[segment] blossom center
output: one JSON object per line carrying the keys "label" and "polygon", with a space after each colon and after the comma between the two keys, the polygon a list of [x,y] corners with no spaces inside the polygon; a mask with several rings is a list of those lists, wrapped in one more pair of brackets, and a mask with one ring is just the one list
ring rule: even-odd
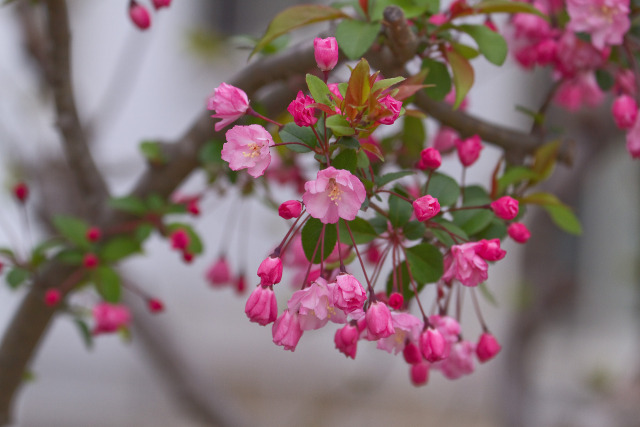
{"label": "blossom center", "polygon": [[243,153],[244,157],[253,158],[258,157],[260,154],[260,148],[261,148],[256,142],[252,142],[247,145],[247,149],[245,149]]}
{"label": "blossom center", "polygon": [[331,178],[328,185],[329,195],[330,200],[334,202],[335,205],[338,205],[338,203],[341,199],[342,190],[339,187],[334,178]]}

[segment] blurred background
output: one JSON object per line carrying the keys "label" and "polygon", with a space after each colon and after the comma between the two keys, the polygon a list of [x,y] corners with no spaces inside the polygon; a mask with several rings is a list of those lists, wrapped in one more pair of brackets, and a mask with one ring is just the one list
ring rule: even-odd
{"label": "blurred background", "polygon": [[[16,427],[135,426],[388,426],[526,426],[557,427],[640,426],[640,330],[638,320],[640,204],[638,167],[626,155],[623,136],[615,131],[606,111],[584,111],[573,119],[554,108],[552,125],[567,132],[575,143],[577,155],[572,169],[560,165],[547,186],[578,211],[585,232],[578,238],[562,233],[543,215],[531,209],[526,222],[534,235],[525,247],[506,241],[507,259],[491,268],[489,286],[498,306],[481,300],[484,317],[504,348],[495,360],[476,367],[475,374],[451,382],[433,370],[428,386],[416,388],[410,384],[408,368],[401,356],[391,356],[362,341],[355,361],[348,360],[333,347],[333,327],[305,333],[294,354],[272,344],[271,330],[249,322],[243,312],[247,294],[238,297],[232,289],[212,289],[205,280],[205,272],[223,251],[235,270],[246,269],[250,289],[254,285],[256,267],[286,232],[286,225],[275,213],[256,201],[242,200],[232,189],[224,199],[212,194],[203,200],[201,218],[194,222],[206,245],[206,254],[186,266],[164,240],[151,239],[143,255],[123,264],[122,271],[133,283],[165,301],[166,311],[160,315],[148,315],[142,302],[130,296],[128,301],[134,308],[133,341],[124,344],[117,336],[99,336],[92,351],[87,351],[70,317],[60,314],[53,323],[32,366],[33,380],[24,386],[17,400]],[[154,139],[171,141],[182,134],[203,109],[214,88],[245,66],[249,52],[240,38],[229,44],[223,38],[243,34],[260,36],[276,12],[297,2],[291,0],[179,1],[153,15],[151,29],[140,33],[128,19],[126,0],[69,0],[73,38],[73,75],[81,118],[92,134],[94,155],[114,194],[125,194],[146,165],[137,147],[140,141]],[[19,2],[0,8],[0,156],[7,188],[16,177],[39,177],[30,182],[41,205],[48,174],[58,173],[60,148],[50,96],[43,88],[35,66],[25,51]],[[490,121],[527,131],[531,122],[513,106],[538,107],[551,80],[545,72],[525,73],[512,62],[500,68],[478,61],[468,112]],[[24,251],[31,244],[18,210],[6,191],[1,200],[2,243]],[[468,182],[487,183],[500,152],[489,147],[468,173]],[[23,293],[1,286],[0,291],[0,331],[5,328]],[[474,342],[480,331],[472,310],[463,312],[464,336]],[[203,191],[207,180],[197,173],[180,189],[186,193]],[[447,171],[456,177],[457,161],[445,162]],[[282,308],[291,292],[276,290]],[[44,231],[36,225],[34,241]]]}

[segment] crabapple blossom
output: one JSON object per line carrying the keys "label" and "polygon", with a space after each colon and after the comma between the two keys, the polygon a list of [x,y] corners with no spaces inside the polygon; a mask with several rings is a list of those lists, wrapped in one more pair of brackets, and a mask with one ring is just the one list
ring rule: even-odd
{"label": "crabapple blossom", "polygon": [[285,310],[281,316],[276,319],[272,327],[273,342],[277,345],[283,346],[285,350],[295,351],[295,349],[301,337],[303,332],[300,325],[298,314],[289,310]]}
{"label": "crabapple blossom", "polygon": [[220,256],[211,266],[206,273],[206,278],[212,286],[218,286],[228,284],[231,280],[231,271],[228,262],[224,256]]}
{"label": "crabapple blossom", "polygon": [[381,338],[385,338],[393,334],[395,331],[392,320],[391,313],[388,308],[387,305],[380,301],[376,301],[371,304],[366,312],[366,325],[368,334],[367,339],[372,340],[376,340]]}
{"label": "crabapple blossom", "polygon": [[447,349],[445,337],[438,329],[430,328],[426,328],[420,335],[418,340],[420,349],[424,359],[430,362],[436,362],[447,357]]}
{"label": "crabapple blossom", "polygon": [[506,254],[505,250],[501,249],[500,245],[500,241],[498,238],[489,240],[483,239],[477,242],[476,249],[476,253],[484,259],[488,261],[497,261],[503,259]]}
{"label": "crabapple blossom", "polygon": [[183,229],[178,229],[174,231],[170,234],[171,248],[181,250],[186,250],[190,243],[190,238],[188,233]]}
{"label": "crabapple blossom", "polygon": [[257,275],[259,276],[261,280],[260,285],[265,286],[270,286],[276,284],[280,282],[282,278],[283,269],[282,262],[280,257],[269,256],[262,261],[257,271]]}
{"label": "crabapple blossom", "polygon": [[279,216],[285,219],[289,219],[296,218],[300,216],[302,209],[302,205],[300,201],[294,200],[291,200],[284,202],[280,205],[278,210]]}
{"label": "crabapple blossom", "polygon": [[418,168],[422,170],[434,170],[440,167],[442,162],[441,155],[439,151],[433,147],[427,147],[421,151],[421,157],[418,163]]}
{"label": "crabapple blossom", "polygon": [[480,137],[477,135],[473,135],[472,137],[462,140],[460,139],[456,140],[456,146],[458,154],[459,159],[463,166],[468,167],[476,162],[480,155],[480,151],[484,148],[481,141]]}
{"label": "crabapple blossom", "polygon": [[347,170],[336,169],[331,166],[318,172],[316,180],[306,182],[303,200],[308,213],[315,218],[326,224],[339,222],[339,217],[351,222],[355,218],[366,196],[366,191],[361,181]]}
{"label": "crabapple blossom", "polygon": [[554,100],[556,103],[569,111],[577,111],[584,105],[594,107],[600,104],[604,98],[604,94],[598,86],[593,73],[585,73],[573,79],[563,81],[555,94]]}
{"label": "crabapple blossom", "polygon": [[314,40],[314,55],[318,68],[323,71],[330,71],[335,67],[338,61],[339,53],[337,41],[334,37],[328,37],[324,39],[316,37]]}
{"label": "crabapple blossom", "polygon": [[445,282],[449,282],[453,279],[457,279],[465,286],[474,287],[488,278],[488,263],[476,252],[477,242],[470,242],[458,245],[453,245],[448,253],[444,256],[444,273],[442,278]]}
{"label": "crabapple blossom", "polygon": [[254,322],[264,326],[276,320],[278,312],[277,301],[274,293],[271,287],[266,287],[258,285],[254,291],[250,295],[245,306],[245,312],[251,322]]}
{"label": "crabapple blossom", "polygon": [[287,108],[287,110],[293,117],[295,124],[302,127],[309,127],[314,125],[318,119],[315,115],[315,109],[312,107],[307,107],[315,102],[311,96],[305,96],[302,91],[299,91],[295,99],[291,102]]}
{"label": "crabapple blossom", "polygon": [[431,15],[428,20],[429,23],[439,26],[447,22],[448,21],[448,17],[443,13],[437,13],[432,15]]}
{"label": "crabapple blossom", "polygon": [[414,386],[419,386],[426,385],[428,381],[429,377],[429,370],[430,366],[429,363],[421,361],[420,363],[412,364],[410,368],[410,377],[411,381]]}
{"label": "crabapple blossom", "polygon": [[88,253],[84,255],[83,260],[83,266],[87,269],[93,269],[97,267],[99,263],[99,259],[96,254],[92,253]]}
{"label": "crabapple blossom", "polygon": [[333,300],[333,288],[334,284],[329,284],[322,278],[317,278],[309,287],[295,292],[291,297],[287,304],[289,310],[298,314],[300,328],[303,330],[313,330],[321,328],[329,321],[336,323],[346,323],[346,315],[344,311],[334,305]]}
{"label": "crabapple blossom", "polygon": [[616,124],[620,129],[625,130],[632,128],[638,116],[638,106],[634,98],[626,94],[622,94],[615,99],[612,105],[612,114]]}
{"label": "crabapple blossom", "polygon": [[480,362],[483,363],[491,359],[497,355],[501,351],[501,346],[493,335],[485,331],[480,337],[478,342],[476,346],[476,354]]}
{"label": "crabapple blossom", "polygon": [[365,290],[361,283],[351,274],[340,274],[336,277],[335,284],[332,288],[332,300],[334,305],[348,314],[358,309],[362,309],[363,305],[367,298]]}
{"label": "crabapple blossom", "polygon": [[567,11],[570,18],[568,29],[575,32],[585,32],[591,34],[591,42],[597,49],[602,49],[607,45],[621,45],[624,34],[630,29],[629,10],[629,0],[567,0]]}
{"label": "crabapple blossom", "polygon": [[404,299],[403,295],[397,292],[393,292],[389,297],[389,301],[388,302],[389,306],[395,310],[399,310],[402,309],[404,303]]}
{"label": "crabapple blossom", "polygon": [[207,109],[217,112],[210,117],[223,119],[215,124],[215,130],[219,131],[246,114],[249,108],[249,101],[248,97],[244,91],[238,88],[223,82],[214,90],[214,94],[208,99],[208,104]]}
{"label": "crabapple blossom", "polygon": [[423,362],[423,357],[421,352],[418,346],[413,342],[407,341],[403,350],[403,356],[405,361],[409,364],[417,364]]}
{"label": "crabapple blossom", "polygon": [[413,203],[413,210],[417,220],[422,222],[427,221],[436,216],[440,211],[440,205],[437,198],[430,195],[426,195],[416,199]]}
{"label": "crabapple blossom", "polygon": [[131,317],[129,310],[125,305],[102,302],[93,307],[93,316],[95,323],[93,334],[107,333],[114,332],[123,327],[125,327],[130,323]]}
{"label": "crabapple blossom", "polygon": [[355,359],[357,348],[357,344],[359,337],[359,333],[358,328],[350,324],[346,324],[345,326],[337,330],[334,337],[334,341],[336,348],[348,358]]}
{"label": "crabapple blossom", "polygon": [[514,222],[509,225],[507,229],[508,235],[515,241],[519,243],[524,243],[530,238],[531,234],[527,227],[523,224],[518,222]]}
{"label": "crabapple blossom", "polygon": [[456,141],[460,139],[459,133],[453,129],[448,127],[442,126],[437,132],[433,140],[433,147],[441,153],[447,153],[451,151],[456,148]]}
{"label": "crabapple blossom", "polygon": [[221,154],[222,159],[228,162],[231,169],[235,171],[245,169],[252,177],[256,178],[262,175],[270,163],[271,157],[269,149],[274,143],[272,137],[266,129],[262,126],[253,124],[246,126],[236,125],[226,133],[226,141],[223,146]]}
{"label": "crabapple blossom", "polygon": [[402,107],[402,102],[397,100],[389,95],[387,95],[379,99],[380,106],[383,108],[384,114],[383,116],[378,118],[377,120],[380,124],[389,125],[393,124],[398,118]]}
{"label": "crabapple blossom", "polygon": [[129,8],[129,16],[131,20],[139,29],[144,30],[148,29],[151,24],[151,18],[149,13],[145,7],[134,1],[131,1]]}
{"label": "crabapple blossom", "polygon": [[423,327],[423,322],[412,314],[400,312],[391,312],[391,317],[394,333],[390,336],[378,339],[377,344],[377,348],[396,354],[403,350],[407,341],[414,342],[418,342],[418,338]]}
{"label": "crabapple blossom", "polygon": [[148,307],[150,312],[154,313],[158,313],[163,311],[164,309],[164,305],[162,301],[156,298],[151,298],[147,300],[147,305]]}
{"label": "crabapple blossom", "polygon": [[448,379],[456,379],[462,376],[471,374],[475,370],[473,361],[474,347],[473,343],[464,340],[454,343],[448,357],[435,365]]}
{"label": "crabapple blossom", "polygon": [[519,209],[519,202],[515,199],[509,196],[504,196],[492,202],[491,202],[490,206],[494,213],[497,217],[505,220],[509,220],[513,219],[517,216]]}

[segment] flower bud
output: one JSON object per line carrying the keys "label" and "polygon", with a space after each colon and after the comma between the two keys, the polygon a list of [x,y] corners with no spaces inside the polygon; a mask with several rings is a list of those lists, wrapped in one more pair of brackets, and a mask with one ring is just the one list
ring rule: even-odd
{"label": "flower bud", "polygon": [[316,102],[314,100],[311,96],[305,96],[302,91],[299,91],[295,99],[291,102],[287,108],[287,110],[293,117],[295,124],[302,127],[309,127],[314,125],[319,120],[315,116],[315,108],[310,107],[306,107]]}
{"label": "flower bud", "polygon": [[151,313],[159,313],[163,311],[164,311],[164,305],[162,301],[158,299],[154,298],[150,298],[147,302],[148,308]]}
{"label": "flower bud", "polygon": [[171,247],[175,249],[183,251],[186,250],[190,243],[190,238],[188,233],[183,229],[177,229],[171,233],[170,237]]}
{"label": "flower bud", "polygon": [[616,98],[612,105],[612,114],[615,122],[618,127],[623,130],[629,130],[634,124],[638,115],[638,106],[635,100],[630,95],[623,94]]}
{"label": "flower bud", "polygon": [[403,295],[397,292],[393,292],[389,297],[389,306],[393,308],[394,310],[398,310],[402,309],[404,303],[404,299]]}
{"label": "flower bud", "polygon": [[403,354],[405,361],[409,364],[417,364],[423,362],[423,357],[418,346],[412,342],[408,341],[405,346],[403,350]]}
{"label": "flower bud", "polygon": [[333,37],[328,37],[324,39],[320,38],[314,38],[314,53],[316,62],[319,69],[323,71],[330,71],[335,67],[338,61],[339,54],[337,40]]}
{"label": "flower bud", "polygon": [[93,253],[88,253],[84,255],[83,260],[83,266],[88,269],[93,269],[97,267],[99,263],[99,260],[97,256]]}
{"label": "flower bud", "polygon": [[135,25],[141,30],[145,30],[150,27],[151,23],[150,15],[146,8],[134,1],[131,1],[129,9],[129,14],[130,18]]}
{"label": "flower bud", "polygon": [[414,386],[421,386],[427,384],[429,376],[429,364],[425,362],[420,362],[422,363],[412,364],[410,370],[410,375],[411,381]]}
{"label": "flower bud", "polygon": [[476,347],[476,354],[479,361],[483,363],[491,359],[497,355],[501,351],[501,346],[493,335],[489,333],[485,332],[480,337]]}
{"label": "flower bud", "polygon": [[383,116],[377,119],[380,124],[389,125],[393,124],[398,118],[402,107],[402,102],[396,99],[389,95],[387,95],[378,100],[383,111]]}
{"label": "flower bud", "polygon": [[513,222],[515,223],[511,223],[507,229],[508,235],[515,241],[519,243],[526,243],[531,236],[530,232],[524,224],[517,222]]}
{"label": "flower bud", "polygon": [[480,151],[484,148],[480,138],[477,134],[471,137],[463,140],[457,140],[456,145],[459,159],[463,166],[468,167],[475,163],[479,157]]}
{"label": "flower bud", "polygon": [[104,303],[104,302],[96,305],[93,309],[93,316],[95,323],[93,334],[107,333],[114,332],[123,327],[127,326],[131,319],[131,316],[129,310],[125,305]]}
{"label": "flower bud", "polygon": [[294,200],[290,200],[282,203],[279,207],[278,212],[280,217],[287,220],[292,218],[296,218],[300,215],[302,210],[302,205],[300,201]]}
{"label": "flower bud", "polygon": [[504,196],[490,203],[491,208],[496,216],[502,219],[506,220],[510,220],[514,219],[517,215],[519,210],[519,202],[511,197],[509,196]]}
{"label": "flower bud", "polygon": [[269,287],[257,286],[255,290],[250,295],[245,306],[245,312],[251,321],[259,324],[263,326],[275,321],[278,313],[277,301],[273,290]]}
{"label": "flower bud", "polygon": [[88,241],[93,242],[99,241],[102,235],[102,234],[100,229],[96,227],[90,227],[87,231],[86,233],[86,237]]}
{"label": "flower bud", "polygon": [[425,169],[434,170],[441,166],[442,160],[440,152],[436,149],[432,147],[427,147],[421,151],[421,158],[418,164],[418,168],[422,170],[427,170]]}
{"label": "flower bud", "polygon": [[169,7],[171,3],[171,0],[152,0],[154,6],[156,10],[160,9],[164,7]]}
{"label": "flower bud", "polygon": [[338,329],[335,334],[334,339],[335,345],[337,349],[347,357],[354,359],[356,354],[357,349],[357,345],[359,334],[358,328],[347,323],[343,328]]}
{"label": "flower bud", "polygon": [[29,187],[23,182],[18,182],[13,188],[13,192],[15,197],[19,202],[24,203],[27,199],[29,195]]}
{"label": "flower bud", "polygon": [[45,294],[44,301],[47,306],[52,307],[56,306],[60,301],[62,297],[61,298],[61,294],[60,290],[53,288],[47,290]]}
{"label": "flower bud", "polygon": [[366,313],[366,320],[368,335],[368,339],[372,340],[376,340],[380,338],[385,338],[396,332],[392,324],[391,314],[387,306],[381,302],[377,301],[370,305]]}
{"label": "flower bud", "polygon": [[261,280],[260,284],[263,286],[270,286],[280,282],[281,278],[282,278],[283,268],[281,259],[278,257],[274,257],[270,256],[263,260],[258,269],[257,274]]}
{"label": "flower bud", "polygon": [[430,362],[435,362],[444,359],[446,356],[446,347],[445,338],[439,330],[431,328],[428,328],[422,332],[419,338],[419,344],[423,357]]}
{"label": "flower bud", "polygon": [[286,350],[294,351],[302,335],[302,331],[300,327],[299,319],[297,313],[292,313],[288,310],[285,310],[281,316],[273,323],[272,330],[273,340],[276,345],[281,345]]}
{"label": "flower bud", "polygon": [[209,110],[213,110],[217,113],[210,117],[223,119],[215,124],[215,130],[219,131],[244,115],[249,108],[249,101],[248,97],[244,91],[238,88],[223,82],[214,91],[214,95],[209,98],[207,108]]}
{"label": "flower bud", "polygon": [[497,261],[503,259],[506,254],[505,250],[501,249],[500,245],[500,241],[498,238],[489,240],[483,239],[476,244],[475,251],[479,256],[488,261]]}
{"label": "flower bud", "polygon": [[231,280],[231,273],[230,268],[227,261],[224,256],[221,256],[209,269],[206,274],[207,279],[211,285],[216,286],[228,284]]}
{"label": "flower bud", "polygon": [[440,206],[437,198],[435,198],[430,195],[426,195],[417,199],[413,203],[413,207],[415,215],[418,221],[426,221],[436,216],[440,211]]}

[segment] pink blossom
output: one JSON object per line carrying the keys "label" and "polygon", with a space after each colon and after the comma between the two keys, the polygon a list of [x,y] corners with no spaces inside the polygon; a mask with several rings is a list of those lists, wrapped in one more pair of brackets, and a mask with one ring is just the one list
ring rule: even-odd
{"label": "pink blossom", "polygon": [[305,192],[303,196],[303,201],[309,214],[313,217],[318,219],[325,224],[338,222],[339,217],[351,222],[355,218],[366,196],[366,192],[363,183],[348,171],[329,167],[318,172],[316,180],[305,182]]}
{"label": "pink blossom", "polygon": [[536,57],[536,61],[539,65],[544,66],[548,65],[552,63],[556,60],[557,56],[558,48],[558,44],[553,38],[549,38],[541,41],[534,46],[535,53]]}
{"label": "pink blossom", "polygon": [[363,305],[367,298],[365,290],[361,283],[351,274],[339,274],[336,278],[335,284],[332,288],[332,300],[336,307],[343,310],[347,313],[350,313],[358,309],[362,309]]}
{"label": "pink blossom", "polygon": [[421,151],[421,157],[418,163],[418,168],[422,170],[434,170],[440,167],[442,162],[441,155],[439,151],[433,147],[427,147]]}
{"label": "pink blossom", "polygon": [[599,50],[591,44],[580,39],[571,31],[565,31],[559,39],[556,54],[555,71],[558,76],[568,78],[572,78],[585,73],[589,73],[596,69],[601,67],[606,61],[610,53],[610,48]]}
{"label": "pink blossom", "polygon": [[254,291],[250,295],[245,306],[245,312],[251,321],[259,324],[263,326],[275,321],[278,313],[277,301],[274,293],[271,287],[266,287],[258,285]]}
{"label": "pink blossom", "polygon": [[456,319],[452,317],[448,316],[430,315],[429,320],[430,324],[434,326],[437,330],[441,332],[447,342],[452,343],[457,341],[461,330],[460,325]]}
{"label": "pink blossom", "polygon": [[346,315],[344,311],[334,305],[333,300],[333,288],[334,284],[327,284],[326,280],[319,278],[308,287],[295,292],[291,297],[287,304],[290,311],[299,314],[299,323],[302,330],[312,330],[321,328],[329,321],[336,323],[346,323]]}
{"label": "pink blossom", "polygon": [[421,352],[418,346],[414,342],[408,341],[405,346],[403,350],[403,356],[405,361],[409,364],[417,364],[423,362],[423,357]]}
{"label": "pink blossom", "polygon": [[278,257],[270,256],[262,261],[257,271],[257,275],[259,276],[261,280],[260,284],[263,286],[270,286],[279,283],[281,280],[283,271],[282,260]]}
{"label": "pink blossom", "polygon": [[399,312],[391,312],[391,319],[394,332],[389,336],[378,339],[377,344],[377,348],[396,354],[403,350],[407,341],[416,343],[423,327],[423,322],[419,319],[411,314]]}
{"label": "pink blossom", "polygon": [[26,183],[22,182],[17,182],[13,187],[12,191],[15,198],[21,203],[25,203],[29,195],[29,188]]}
{"label": "pink blossom", "polygon": [[555,102],[569,111],[576,111],[584,105],[594,107],[600,104],[604,98],[604,94],[598,86],[593,73],[588,73],[577,77],[573,79],[564,81],[560,86],[554,98]]}
{"label": "pink blossom", "polygon": [[476,354],[479,361],[483,363],[491,359],[497,355],[501,351],[501,346],[493,335],[485,331],[480,337],[478,342],[476,346]]}
{"label": "pink blossom", "polygon": [[285,219],[289,219],[296,218],[300,216],[302,209],[302,205],[300,201],[294,200],[291,200],[284,202],[280,205],[278,210],[279,216]]}
{"label": "pink blossom", "polygon": [[635,159],[640,158],[640,115],[636,120],[636,121],[633,127],[627,132],[626,139],[626,146],[627,150],[631,157]]}
{"label": "pink blossom", "polygon": [[614,89],[614,93],[620,93],[635,96],[637,83],[635,77],[634,72],[629,69],[621,69],[616,73],[615,80]]}
{"label": "pink blossom", "polygon": [[190,243],[190,238],[188,233],[183,229],[177,229],[171,233],[170,236],[171,247],[174,249],[183,250],[187,249]]}
{"label": "pink blossom", "polygon": [[315,109],[311,107],[307,107],[315,102],[312,97],[304,95],[302,91],[299,91],[296,98],[288,106],[287,110],[293,117],[295,124],[302,127],[309,127],[315,124],[319,120],[315,116]]}
{"label": "pink blossom", "polygon": [[165,7],[169,7],[171,3],[172,0],[153,0],[153,4],[156,10]]}
{"label": "pink blossom", "polygon": [[357,348],[357,344],[359,336],[358,328],[347,323],[344,327],[337,330],[334,337],[334,342],[337,349],[347,357],[352,357],[350,358],[355,359]]}
{"label": "pink blossom", "polygon": [[337,40],[333,37],[328,37],[324,39],[320,38],[314,38],[314,53],[316,62],[319,69],[323,71],[330,71],[337,65],[339,54]]}
{"label": "pink blossom", "polygon": [[447,357],[447,347],[444,335],[437,329],[431,328],[427,328],[419,335],[419,346],[424,359],[430,362],[436,362]]}
{"label": "pink blossom", "polygon": [[401,310],[404,304],[404,299],[403,295],[397,292],[393,292],[389,297],[389,301],[388,302],[389,306],[395,310]]}
{"label": "pink blossom", "polygon": [[102,234],[101,230],[97,227],[91,227],[87,230],[86,235],[86,237],[88,241],[92,242],[96,242],[101,239]]}
{"label": "pink blossom", "polygon": [[477,161],[480,155],[480,151],[484,148],[480,138],[477,134],[471,137],[463,140],[457,139],[456,144],[459,159],[463,166],[468,167]]}
{"label": "pink blossom", "polygon": [[244,115],[249,108],[249,99],[244,91],[231,85],[227,84],[223,82],[214,90],[214,94],[208,99],[208,109],[217,112],[211,117],[223,119],[215,124],[215,130],[219,131],[238,119]]}
{"label": "pink blossom", "polygon": [[[552,31],[550,23],[540,16],[528,13],[515,13],[511,21],[516,31],[516,37],[523,37],[531,39],[540,39],[548,37]],[[546,8],[539,2],[534,2],[532,5],[542,12],[547,13]]]}
{"label": "pink blossom", "polygon": [[225,257],[222,256],[216,260],[209,269],[206,274],[206,278],[212,286],[218,286],[228,284],[231,280],[231,271],[228,263]]}
{"label": "pink blossom", "polygon": [[393,334],[395,330],[392,322],[391,313],[385,303],[377,301],[370,305],[366,313],[366,323],[368,335],[367,339],[372,340],[376,340],[381,338],[385,338]]}
{"label": "pink blossom", "polygon": [[252,124],[254,125],[243,126],[237,125],[225,133],[227,141],[225,141],[221,154],[222,159],[228,162],[231,169],[235,171],[243,169],[247,169],[248,173],[255,178],[261,176],[269,165],[271,160],[269,147],[275,144],[268,131],[263,126]]}
{"label": "pink blossom", "polygon": [[509,196],[504,196],[492,202],[491,202],[490,206],[494,213],[497,217],[506,220],[510,220],[516,217],[518,213],[519,209],[519,202],[511,197]]}
{"label": "pink blossom", "polygon": [[382,116],[377,119],[378,123],[385,125],[390,125],[394,123],[398,118],[402,107],[402,102],[396,99],[389,95],[386,95],[378,100],[383,110]]}
{"label": "pink blossom", "polygon": [[433,140],[432,146],[441,153],[447,153],[453,150],[456,146],[456,142],[460,137],[459,133],[453,129],[448,127],[440,127]]}
{"label": "pink blossom", "polygon": [[625,33],[630,29],[629,10],[629,0],[567,0],[567,9],[570,19],[568,29],[575,32],[585,32],[591,34],[591,41],[594,46],[599,49],[603,49],[606,45],[621,45]]}
{"label": "pink blossom", "polygon": [[505,250],[501,249],[500,245],[500,241],[498,238],[489,240],[483,239],[477,242],[476,249],[476,253],[484,259],[488,261],[496,261],[500,260],[504,258],[506,254]]}
{"label": "pink blossom", "polygon": [[615,123],[620,129],[627,130],[633,127],[634,124],[638,115],[638,106],[635,99],[628,95],[624,94],[617,97],[612,104],[612,113]]}
{"label": "pink blossom", "polygon": [[473,343],[466,341],[461,341],[454,344],[448,357],[436,365],[447,378],[452,379],[460,378],[461,376],[473,373],[474,369],[473,357],[474,349]]}
{"label": "pink blossom", "polygon": [[298,314],[289,310],[285,310],[281,316],[275,321],[272,327],[273,342],[277,345],[283,346],[285,350],[294,351],[301,337],[303,332],[300,327],[298,316]]}
{"label": "pink blossom", "polygon": [[427,384],[429,377],[429,371],[430,365],[425,362],[419,362],[421,363],[412,364],[410,368],[410,377],[411,381],[414,386],[421,386]]}
{"label": "pink blossom", "polygon": [[428,20],[429,23],[439,26],[447,22],[448,21],[448,17],[443,13],[436,13],[438,14],[433,14]]}
{"label": "pink blossom", "polygon": [[129,16],[132,21],[139,29],[144,30],[148,29],[151,24],[151,18],[149,13],[145,7],[141,5],[134,1],[131,1],[129,9]]}
{"label": "pink blossom", "polygon": [[57,305],[61,301],[62,297],[60,290],[55,288],[49,288],[45,293],[44,301],[47,306],[49,307],[53,307]]}
{"label": "pink blossom", "polygon": [[84,255],[83,260],[83,266],[87,269],[94,269],[99,265],[100,261],[96,254],[92,253],[88,253]]}
{"label": "pink blossom", "polygon": [[442,278],[445,282],[449,282],[453,279],[459,280],[463,285],[473,287],[484,281],[488,278],[488,264],[483,258],[476,253],[477,242],[471,242],[458,245],[453,245],[450,250],[445,256],[444,261],[444,273]]}
{"label": "pink blossom", "polygon": [[114,332],[123,327],[125,327],[130,323],[131,317],[129,310],[125,305],[102,302],[93,307],[93,316],[95,323],[93,334],[107,333]]}
{"label": "pink blossom", "polygon": [[515,241],[519,243],[526,243],[531,236],[530,232],[524,224],[517,222],[515,222],[510,224],[507,230],[508,235]]}
{"label": "pink blossom", "polygon": [[422,222],[427,221],[436,216],[440,211],[440,206],[437,198],[433,197],[430,195],[425,195],[413,201],[413,209],[417,220]]}

